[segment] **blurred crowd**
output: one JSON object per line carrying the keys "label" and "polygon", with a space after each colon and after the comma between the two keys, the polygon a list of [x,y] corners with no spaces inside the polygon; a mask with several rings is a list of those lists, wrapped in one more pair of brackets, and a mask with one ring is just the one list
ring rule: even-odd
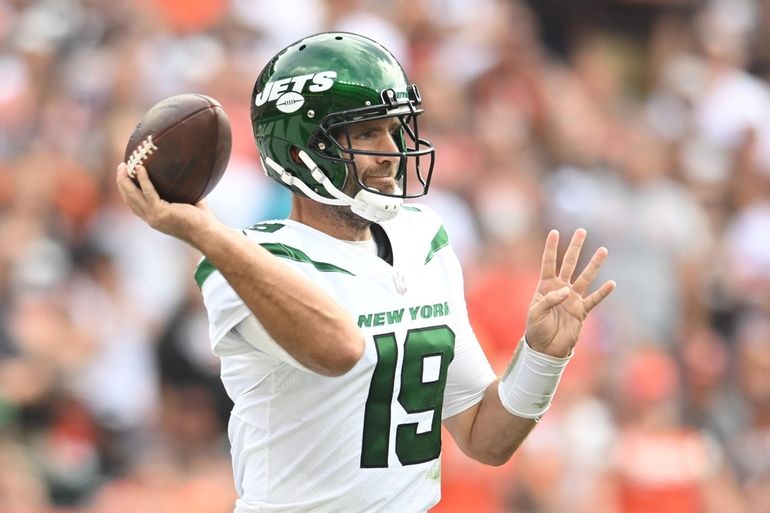
{"label": "blurred crowd", "polygon": [[288,214],[289,194],[262,174],[251,134],[248,100],[258,71],[282,46],[311,33],[340,29],[370,36],[392,50],[421,89],[426,110],[420,130],[437,148],[436,172],[427,203],[442,215],[451,240],[464,264],[468,305],[477,335],[497,372],[503,370],[522,331],[546,232],[553,226],[568,234],[580,225],[589,231],[587,255],[601,245],[610,249],[603,278],[617,280],[617,290],[590,319],[552,408],[508,465],[494,469],[467,460],[445,434],[441,513],[770,513],[770,81],[770,2],[762,0],[583,0],[579,2],[504,0],[5,0],[0,3],[0,513],[230,512],[235,501],[225,426],[230,404],[218,381],[218,361],[210,354],[206,318],[192,274],[199,255],[179,242],[151,230],[131,215],[118,196],[113,177],[134,124],[153,103],[173,94],[196,91],[216,97],[228,112],[234,136],[232,162],[208,203],[225,222],[238,228]]}

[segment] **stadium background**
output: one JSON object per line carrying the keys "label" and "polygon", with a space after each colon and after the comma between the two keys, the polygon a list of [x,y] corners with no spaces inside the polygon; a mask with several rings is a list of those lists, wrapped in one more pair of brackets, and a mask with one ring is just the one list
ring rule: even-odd
{"label": "stadium background", "polygon": [[437,169],[428,203],[440,212],[465,269],[469,309],[478,335],[497,371],[503,368],[522,329],[544,235],[552,225],[564,231],[586,226],[591,246],[607,245],[611,253],[604,274],[616,280],[619,289],[592,317],[550,412],[507,466],[492,469],[471,462],[445,437],[441,512],[578,513],[766,513],[770,511],[770,87],[770,1],[606,0],[557,1],[455,0],[1,0],[0,5],[0,513],[230,512],[234,496],[224,424],[229,406],[217,379],[217,362],[209,354],[206,321],[192,275],[197,255],[176,241],[151,231],[125,209],[114,186],[114,170],[133,124],[150,105],[171,94],[196,90],[220,99],[233,122],[234,146],[230,167],[209,202],[226,222],[239,227],[287,213],[289,195],[261,175],[249,129],[249,95],[257,72],[278,49],[306,34],[333,29],[361,32],[381,41],[401,59],[425,99],[422,133],[438,147]]}

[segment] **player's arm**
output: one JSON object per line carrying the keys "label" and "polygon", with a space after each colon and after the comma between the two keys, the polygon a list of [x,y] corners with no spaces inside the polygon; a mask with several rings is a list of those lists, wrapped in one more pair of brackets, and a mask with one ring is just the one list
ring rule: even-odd
{"label": "player's arm", "polygon": [[460,413],[444,420],[444,424],[462,451],[468,456],[482,463],[490,465],[501,465],[507,462],[535,425],[535,420],[511,415],[502,405],[497,392],[499,381],[495,380],[487,389],[482,401]]}
{"label": "player's arm", "polygon": [[521,341],[506,372],[488,387],[481,402],[463,412],[444,420],[449,432],[467,455],[485,463],[497,465],[505,463],[526,437],[537,421],[549,407],[563,370],[567,364],[577,341],[584,321],[590,311],[609,295],[616,285],[611,281],[605,282],[594,293],[586,294],[608,252],[604,247],[597,250],[586,267],[573,282],[572,278],[586,234],[585,230],[579,229],[574,234],[557,274],[557,260],[558,232],[552,231],[547,238],[541,266],[541,274],[537,289],[529,308],[525,338]]}
{"label": "player's arm", "polygon": [[281,263],[265,249],[221,223],[203,203],[192,205],[166,202],[159,197],[142,166],[136,168],[139,187],[128,177],[125,164],[119,164],[117,174],[117,182],[122,197],[134,213],[155,229],[178,238],[198,249],[224,277],[273,339],[277,341],[288,353],[306,368],[324,375],[334,376],[343,374],[352,368],[362,355],[364,347],[364,336],[348,313],[322,289]]}

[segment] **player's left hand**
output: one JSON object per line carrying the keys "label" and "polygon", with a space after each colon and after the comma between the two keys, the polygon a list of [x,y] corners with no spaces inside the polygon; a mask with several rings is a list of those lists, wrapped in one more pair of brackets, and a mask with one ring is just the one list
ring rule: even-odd
{"label": "player's left hand", "polygon": [[576,279],[572,282],[572,276],[576,267],[587,232],[581,228],[574,232],[568,248],[565,253],[561,267],[557,272],[557,250],[559,239],[559,232],[553,229],[547,236],[542,259],[540,279],[528,312],[526,339],[532,349],[555,357],[565,357],[571,353],[578,339],[583,323],[589,312],[607,297],[615,287],[615,281],[606,281],[594,293],[586,294],[608,253],[607,248],[601,247],[595,252],[590,261]]}

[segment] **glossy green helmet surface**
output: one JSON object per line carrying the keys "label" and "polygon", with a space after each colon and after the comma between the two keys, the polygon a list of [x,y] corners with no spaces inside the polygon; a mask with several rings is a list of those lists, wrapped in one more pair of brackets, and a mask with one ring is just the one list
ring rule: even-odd
{"label": "glossy green helmet surface", "polygon": [[[398,118],[402,125],[395,138],[400,162],[398,178],[403,185],[398,194],[387,194],[361,186],[375,194],[404,198],[421,196],[427,193],[434,160],[433,145],[419,137],[416,118],[422,111],[419,107],[421,100],[417,87],[409,83],[402,67],[390,52],[378,43],[360,35],[336,32],[317,34],[293,43],[271,59],[258,77],[252,94],[251,115],[254,136],[267,174],[295,192],[308,195],[295,181],[300,181],[322,198],[334,198],[308,165],[292,156],[292,148],[304,151],[335,188],[341,190],[352,175],[358,180],[353,157],[358,152],[345,144],[344,130],[353,122],[385,118]],[[422,187],[407,187],[407,174],[414,174]],[[406,165],[409,158],[416,159],[415,165]]]}

